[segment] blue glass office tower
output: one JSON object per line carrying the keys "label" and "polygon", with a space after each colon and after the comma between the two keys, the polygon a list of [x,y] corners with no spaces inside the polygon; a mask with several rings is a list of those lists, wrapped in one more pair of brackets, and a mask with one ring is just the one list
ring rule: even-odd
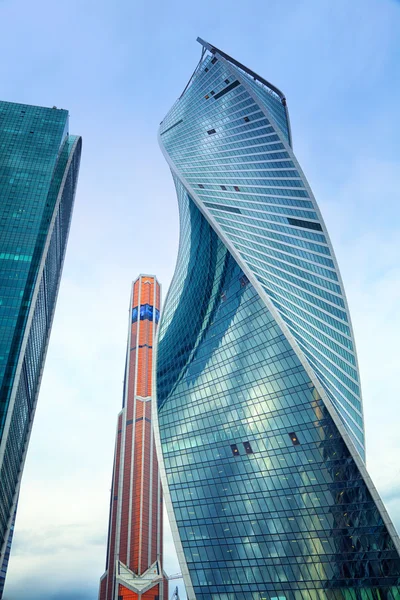
{"label": "blue glass office tower", "polygon": [[340,274],[326,228],[309,185],[293,153],[286,99],[280,90],[215,47],[201,40],[202,56],[189,83],[160,126],[159,142],[173,174],[179,202],[181,234],[177,265],[160,324],[157,363],[157,441],[164,492],[189,600],[394,600],[400,598],[400,541],[367,473],[359,375],[350,318]]}
{"label": "blue glass office tower", "polygon": [[78,175],[81,150],[81,138],[68,133],[68,111],[0,101],[0,540],[1,552],[0,591],[3,587],[11,542],[22,472],[34,416],[67,242]]}

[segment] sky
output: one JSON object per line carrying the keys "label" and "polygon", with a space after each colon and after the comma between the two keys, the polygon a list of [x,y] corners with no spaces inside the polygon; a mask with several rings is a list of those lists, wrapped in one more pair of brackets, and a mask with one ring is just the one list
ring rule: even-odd
{"label": "sky", "polygon": [[[398,181],[400,169],[400,76],[400,3],[395,0],[257,0],[203,0],[197,3],[180,0],[68,0],[0,0],[0,97],[4,100],[69,109],[71,133],[83,136],[83,154],[71,232],[36,416],[22,483],[14,541],[4,600],[34,600],[96,600],[104,565],[116,417],[121,405],[130,284],[141,273],[155,274],[162,284],[165,297],[175,264],[179,235],[177,204],[172,179],[157,143],[157,126],[185,86],[201,55],[197,35],[227,52],[283,90],[288,100],[295,152],[321,207],[339,262],[353,320],[363,387],[368,469],[396,525],[400,530],[400,463],[398,353],[400,330],[400,231]],[[165,568],[169,574],[180,571],[168,530],[165,541]],[[185,598],[182,582],[178,582],[181,600]]]}

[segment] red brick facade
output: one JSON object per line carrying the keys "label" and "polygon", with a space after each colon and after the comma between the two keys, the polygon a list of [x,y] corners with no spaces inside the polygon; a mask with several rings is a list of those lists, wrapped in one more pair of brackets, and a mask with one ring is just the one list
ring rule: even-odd
{"label": "red brick facade", "polygon": [[106,571],[100,583],[99,600],[168,600],[168,583],[166,579],[142,594],[138,594],[115,582],[116,560],[120,561],[136,575],[142,575],[157,559],[162,566],[163,541],[162,536],[162,494],[151,419],[152,369],[153,348],[160,307],[160,287],[154,276],[140,276],[132,285],[130,328],[128,342],[124,392],[124,404],[118,420],[111,498]]}

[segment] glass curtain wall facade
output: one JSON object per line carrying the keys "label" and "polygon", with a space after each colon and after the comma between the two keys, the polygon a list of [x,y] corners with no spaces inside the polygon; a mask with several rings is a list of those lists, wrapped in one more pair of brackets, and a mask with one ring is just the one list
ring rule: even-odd
{"label": "glass curtain wall facade", "polygon": [[68,111],[4,102],[0,102],[0,372],[0,514],[1,578],[4,582],[10,549],[21,477],[35,411],[69,232],[81,154],[81,138],[68,133]]}
{"label": "glass curtain wall facade", "polygon": [[17,506],[14,511],[14,515],[11,526],[8,539],[6,548],[4,552],[4,556],[2,558],[1,568],[0,575],[0,597],[1,599],[4,591],[5,582],[11,550],[15,522]]}
{"label": "glass curtain wall facade", "polygon": [[160,314],[160,285],[154,276],[141,275],[133,284],[130,302],[128,338],[122,409],[118,416],[111,494],[106,564],[106,570],[100,581],[99,600],[168,600],[168,583],[163,570],[163,499],[154,440],[151,411],[152,395],[152,374],[154,341]]}
{"label": "glass curtain wall facade", "polygon": [[174,178],[179,203],[181,235],[177,265],[160,324],[156,372],[157,404],[154,410],[162,479],[171,525],[189,600],[394,600],[400,598],[399,538],[365,468],[365,448],[360,384],[350,317],[337,263],[320,211],[294,154],[286,100],[280,90],[221,51],[200,40],[203,47],[201,59],[189,83],[160,126],[159,141]]}

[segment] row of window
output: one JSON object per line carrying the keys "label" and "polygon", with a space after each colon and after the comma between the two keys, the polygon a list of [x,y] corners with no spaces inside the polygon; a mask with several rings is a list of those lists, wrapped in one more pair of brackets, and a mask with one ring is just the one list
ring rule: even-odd
{"label": "row of window", "polygon": [[[295,445],[299,445],[300,443],[298,437],[295,432],[291,432],[288,434],[294,446]],[[249,441],[245,441],[244,443],[243,441],[243,446],[246,453],[247,454],[252,454],[253,450]],[[230,445],[232,452],[233,456],[239,456],[240,454],[237,444],[232,444]]]}
{"label": "row of window", "polygon": [[[199,188],[203,189],[205,188],[204,184],[199,183],[198,186]],[[233,188],[236,191],[240,191],[240,188],[238,186],[234,185]],[[227,187],[224,185],[220,185],[221,189],[223,190],[227,190]]]}
{"label": "row of window", "polygon": [[214,90],[211,90],[210,93],[205,95],[206,100],[210,98],[211,95],[216,100],[226,94],[240,85],[240,82],[237,80],[231,83],[229,83],[229,79],[225,79],[225,83],[228,83],[227,87],[223,88],[220,92],[216,93],[215,92]]}

